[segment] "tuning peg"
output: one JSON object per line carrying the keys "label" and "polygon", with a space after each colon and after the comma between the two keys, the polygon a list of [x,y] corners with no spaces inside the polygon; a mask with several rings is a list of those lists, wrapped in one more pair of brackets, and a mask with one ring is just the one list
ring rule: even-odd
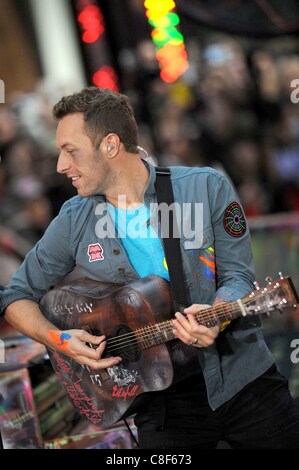
{"label": "tuning peg", "polygon": [[257,291],[258,290],[260,289],[258,281],[254,281],[254,285]]}
{"label": "tuning peg", "polygon": [[281,279],[283,279],[283,277],[282,272],[278,272],[280,280]]}
{"label": "tuning peg", "polygon": [[271,276],[267,276],[265,279],[268,284],[271,284],[273,279],[272,278]]}

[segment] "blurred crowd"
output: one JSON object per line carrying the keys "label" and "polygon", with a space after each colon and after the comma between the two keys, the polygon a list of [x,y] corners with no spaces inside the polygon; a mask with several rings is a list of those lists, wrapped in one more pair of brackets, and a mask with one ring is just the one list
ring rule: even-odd
{"label": "blurred crowd", "polygon": [[[218,35],[210,37],[204,45],[194,40],[187,43],[190,62],[190,67],[181,80],[171,85],[163,83],[158,77],[151,43],[140,43],[139,54],[139,73],[135,74],[124,91],[134,99],[139,123],[145,124],[141,129],[141,139],[145,138],[145,147],[149,146],[149,137],[151,141],[151,150],[160,164],[170,165],[211,166],[219,169],[227,174],[235,185],[246,213],[248,217],[264,214],[299,210],[299,42],[295,39],[276,39],[254,48],[252,42],[243,43],[229,36]],[[297,92],[293,87],[297,80]]]}
{"label": "blurred crowd", "polygon": [[[151,160],[160,165],[212,166],[227,174],[235,186],[248,217],[278,212],[299,211],[299,104],[291,100],[292,82],[299,78],[298,41],[294,38],[278,41],[268,41],[256,47],[226,35],[212,35],[203,43],[191,38],[187,43],[190,67],[181,79],[171,85],[161,81],[151,41],[141,41],[136,50],[125,50],[119,58],[122,72],[121,91],[129,96],[134,107],[139,128],[139,143],[148,153]],[[4,262],[7,257],[8,267],[1,270],[0,282],[5,283],[15,269],[14,263],[9,263],[11,254],[19,261],[40,237],[65,200],[74,195],[75,190],[66,179],[56,173],[57,151],[55,147],[55,124],[52,118],[52,108],[61,96],[70,92],[66,86],[42,82],[29,94],[18,93],[8,97],[6,104],[0,104],[0,208],[0,254]]]}

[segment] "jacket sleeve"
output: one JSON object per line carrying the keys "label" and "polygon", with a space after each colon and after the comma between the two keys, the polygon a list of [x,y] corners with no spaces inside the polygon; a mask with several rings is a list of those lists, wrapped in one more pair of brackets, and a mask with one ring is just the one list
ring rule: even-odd
{"label": "jacket sleeve", "polygon": [[[245,218],[244,213],[234,189],[228,180],[221,175],[217,178],[217,182],[213,181],[210,204],[212,215],[212,224],[214,233],[216,266],[217,276],[217,285],[216,300],[225,301],[234,301],[240,299],[249,293],[255,288],[253,283],[255,278],[250,236],[248,226]],[[245,317],[238,321],[232,333],[239,337],[248,335],[261,326],[259,317]]]}
{"label": "jacket sleeve", "polygon": [[67,274],[73,270],[75,263],[71,248],[71,207],[68,201],[63,206],[58,216],[51,222],[44,235],[31,251],[27,255],[25,259],[6,287],[1,287],[0,294],[0,315],[4,315],[6,307],[15,301],[22,299],[27,299],[38,302],[47,291],[59,281],[63,279]]}

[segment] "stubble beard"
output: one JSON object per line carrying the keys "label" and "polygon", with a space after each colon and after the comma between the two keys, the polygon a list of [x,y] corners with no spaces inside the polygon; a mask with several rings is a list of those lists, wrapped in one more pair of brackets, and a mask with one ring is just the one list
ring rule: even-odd
{"label": "stubble beard", "polygon": [[106,195],[108,190],[116,186],[116,177],[113,173],[109,165],[105,160],[103,154],[102,156],[100,150],[95,150],[93,156],[93,160],[97,166],[99,174],[99,178],[98,183],[95,183],[95,189],[90,191],[89,196],[96,195]]}

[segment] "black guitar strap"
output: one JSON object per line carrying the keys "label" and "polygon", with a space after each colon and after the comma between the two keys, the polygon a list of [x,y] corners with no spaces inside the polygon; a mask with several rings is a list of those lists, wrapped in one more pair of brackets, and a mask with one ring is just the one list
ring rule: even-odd
{"label": "black guitar strap", "polygon": [[[170,279],[170,285],[175,305],[175,311],[182,311],[189,304],[183,273],[182,258],[180,244],[179,229],[175,212],[175,205],[173,205],[174,210],[168,210],[169,218],[168,222],[169,232],[169,236],[164,237],[162,223],[161,226],[161,234],[163,242],[166,261],[168,266],[168,270]],[[174,202],[173,190],[170,176],[172,171],[168,168],[156,167],[156,181],[155,185],[158,204],[165,203],[169,206]],[[161,216],[161,212],[159,210],[159,216]]]}

